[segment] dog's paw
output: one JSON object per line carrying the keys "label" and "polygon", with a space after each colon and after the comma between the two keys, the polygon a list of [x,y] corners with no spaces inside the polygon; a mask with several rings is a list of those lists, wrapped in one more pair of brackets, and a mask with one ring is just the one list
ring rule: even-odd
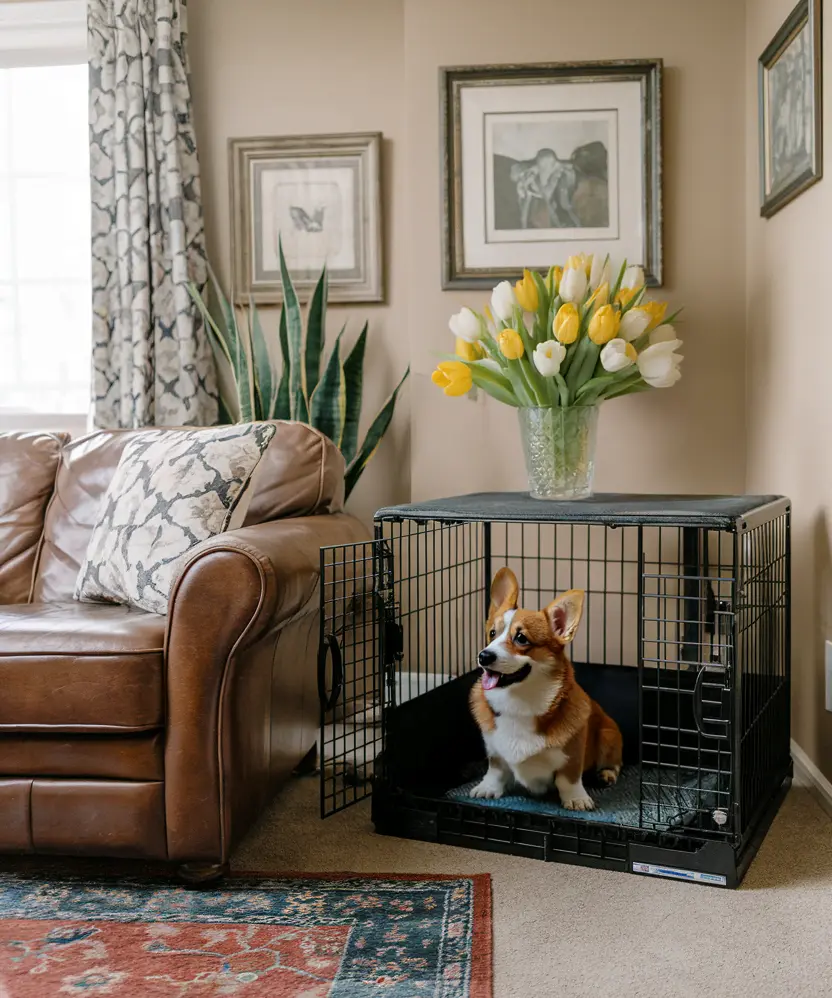
{"label": "dog's paw", "polygon": [[593,801],[589,796],[567,799],[562,801],[562,806],[566,809],[576,811],[589,811],[594,809],[595,805]]}
{"label": "dog's paw", "polygon": [[597,776],[600,782],[606,785],[611,786],[617,782],[619,770],[611,768],[603,768],[598,771]]}
{"label": "dog's paw", "polygon": [[469,796],[473,798],[478,798],[493,799],[500,798],[504,792],[504,786],[486,778],[469,791]]}

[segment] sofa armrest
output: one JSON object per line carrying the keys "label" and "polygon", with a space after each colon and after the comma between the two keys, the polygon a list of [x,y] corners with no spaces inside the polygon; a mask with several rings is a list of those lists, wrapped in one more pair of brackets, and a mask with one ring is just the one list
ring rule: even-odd
{"label": "sofa armrest", "polygon": [[[231,813],[240,799],[262,800],[269,784],[273,661],[279,632],[306,610],[313,615],[318,605],[311,602],[318,584],[321,546],[367,540],[368,532],[361,523],[348,515],[336,514],[274,520],[218,535],[194,549],[171,594],[165,647],[167,703],[165,765],[165,789],[169,858],[178,860],[226,860],[233,826],[236,840],[242,823]],[[311,668],[313,663],[296,662],[285,667],[298,670]],[[229,788],[229,781],[252,783],[248,786]]]}

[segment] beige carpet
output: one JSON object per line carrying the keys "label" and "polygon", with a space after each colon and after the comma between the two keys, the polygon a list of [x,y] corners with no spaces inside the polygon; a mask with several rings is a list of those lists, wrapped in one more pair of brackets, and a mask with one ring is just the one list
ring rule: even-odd
{"label": "beige carpet", "polygon": [[493,882],[495,965],[494,998],[688,998],[792,998],[832,996],[832,821],[804,788],[791,791],[741,889],[730,891],[503,856],[374,835],[366,802],[322,822],[317,818],[317,782],[313,776],[291,782],[237,853],[233,865],[237,870],[491,873]]}

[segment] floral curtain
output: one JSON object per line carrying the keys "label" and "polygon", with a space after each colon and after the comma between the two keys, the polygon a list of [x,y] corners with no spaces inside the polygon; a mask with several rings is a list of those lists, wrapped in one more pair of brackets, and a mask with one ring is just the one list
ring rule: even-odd
{"label": "floral curtain", "polygon": [[104,428],[215,423],[218,409],[215,371],[210,342],[188,292],[188,280],[204,286],[206,270],[198,161],[192,120],[186,49],[186,0],[88,0],[92,206],[93,324],[93,417],[96,425]]}

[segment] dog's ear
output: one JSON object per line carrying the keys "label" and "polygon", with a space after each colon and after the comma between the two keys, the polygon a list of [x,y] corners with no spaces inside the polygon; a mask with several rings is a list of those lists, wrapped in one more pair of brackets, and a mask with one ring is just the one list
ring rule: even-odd
{"label": "dog's ear", "polygon": [[544,611],[555,639],[565,645],[573,640],[582,616],[585,594],[584,590],[569,590],[546,607]]}
{"label": "dog's ear", "polygon": [[497,572],[493,580],[491,588],[491,613],[503,609],[516,609],[518,604],[519,588],[516,577],[509,567],[504,567]]}

